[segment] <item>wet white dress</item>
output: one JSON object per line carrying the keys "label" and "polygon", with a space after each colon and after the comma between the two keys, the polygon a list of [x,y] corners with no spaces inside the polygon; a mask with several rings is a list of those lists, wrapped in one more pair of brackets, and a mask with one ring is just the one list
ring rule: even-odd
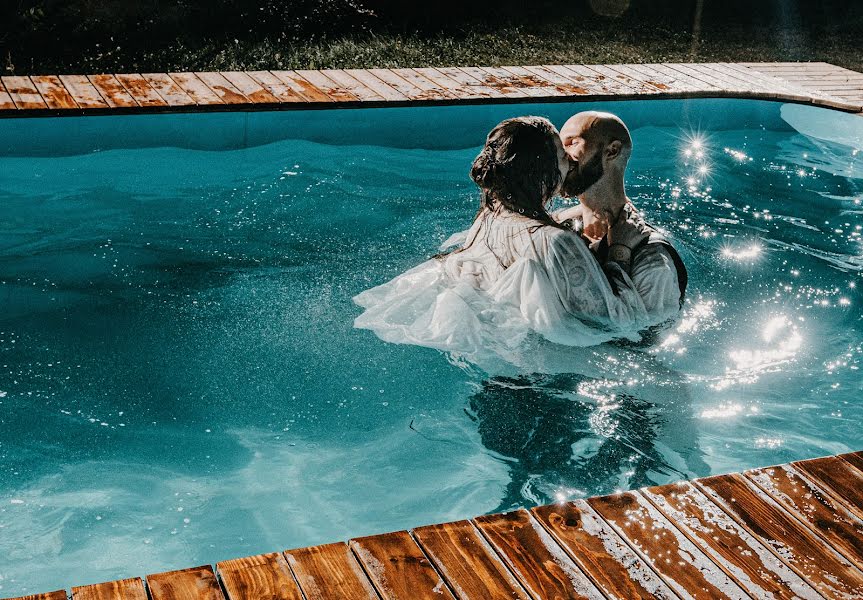
{"label": "wet white dress", "polygon": [[[604,272],[581,237],[573,231],[547,226],[513,213],[505,212],[495,215],[485,214],[476,219],[457,251],[440,258],[430,259],[387,282],[357,295],[353,300],[366,310],[355,320],[355,327],[371,330],[385,341],[431,347],[467,356],[491,353],[503,356],[514,353],[533,332],[554,343],[576,346],[587,346],[622,337],[637,340],[639,330],[651,324],[651,317],[632,279],[616,263],[609,263]],[[613,292],[609,279],[613,280],[617,293]]]}

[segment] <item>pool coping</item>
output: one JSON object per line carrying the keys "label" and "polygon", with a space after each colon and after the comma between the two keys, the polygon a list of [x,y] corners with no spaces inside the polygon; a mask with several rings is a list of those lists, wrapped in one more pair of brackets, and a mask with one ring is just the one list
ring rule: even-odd
{"label": "pool coping", "polygon": [[[863,451],[807,460],[584,499],[562,499],[554,504],[292,550],[280,551],[179,570],[71,588],[71,600],[297,600],[332,597],[398,600],[501,598],[674,598],[697,590],[711,598],[774,595],[783,597],[850,597],[863,586],[863,562],[860,534],[863,523]],[[24,596],[14,600],[68,600],[67,590]]]}
{"label": "pool coping", "polygon": [[242,71],[123,74],[0,76],[0,118],[226,111],[295,110],[470,104],[622,100],[657,98],[744,98],[808,104],[854,113],[863,113],[863,74],[824,62],[782,63],[675,63],[596,65],[547,65],[491,67],[435,67],[388,69],[335,69],[284,71]]}

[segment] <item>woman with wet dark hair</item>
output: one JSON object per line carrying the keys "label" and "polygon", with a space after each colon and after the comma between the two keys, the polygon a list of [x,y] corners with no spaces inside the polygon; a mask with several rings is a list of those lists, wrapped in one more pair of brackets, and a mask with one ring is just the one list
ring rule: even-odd
{"label": "woman with wet dark hair", "polygon": [[457,249],[437,256],[382,285],[359,294],[353,299],[366,310],[355,320],[355,327],[369,329],[388,342],[419,344],[474,357],[493,355],[511,357],[532,331],[553,342],[579,346],[591,345],[618,337],[637,339],[636,331],[645,323],[645,307],[626,276],[611,263],[605,273],[580,237],[567,222],[559,224],[547,210],[571,167],[555,127],[546,118],[521,117],[504,120],[489,133],[484,147],[474,161],[469,175],[480,188],[480,206],[472,225]]}

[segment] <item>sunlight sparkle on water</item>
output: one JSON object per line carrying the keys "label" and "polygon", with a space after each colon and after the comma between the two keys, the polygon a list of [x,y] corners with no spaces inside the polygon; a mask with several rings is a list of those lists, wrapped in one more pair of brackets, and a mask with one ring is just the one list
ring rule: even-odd
{"label": "sunlight sparkle on water", "polygon": [[759,257],[762,252],[762,248],[758,243],[754,243],[748,246],[737,248],[726,246],[721,249],[721,254],[723,257],[739,261],[753,260]]}

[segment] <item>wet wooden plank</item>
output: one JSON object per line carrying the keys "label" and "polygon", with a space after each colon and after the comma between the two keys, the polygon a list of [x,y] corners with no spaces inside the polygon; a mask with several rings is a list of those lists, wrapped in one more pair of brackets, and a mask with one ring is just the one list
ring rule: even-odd
{"label": "wet wooden plank", "polygon": [[379,81],[373,86],[368,84],[353,77],[343,70],[339,69],[327,69],[321,71],[322,73],[355,96],[361,101],[380,101],[384,100],[384,96],[378,91],[381,86]]}
{"label": "wet wooden plank", "polygon": [[461,521],[417,528],[413,530],[413,535],[458,597],[463,600],[478,598],[488,598],[529,600],[528,596],[488,544],[482,537],[470,521]]}
{"label": "wet wooden plank", "polygon": [[12,102],[19,109],[39,109],[46,108],[46,104],[34,83],[27,76],[2,76],[0,78]]}
{"label": "wet wooden plank", "polygon": [[600,589],[609,597],[615,598],[668,599],[677,597],[668,587],[599,516],[585,501],[577,501],[534,508],[532,513]]}
{"label": "wet wooden plank", "polygon": [[679,596],[700,599],[741,599],[749,597],[725,573],[660,513],[652,504],[639,494],[630,492],[594,498],[587,501],[635,550]]}
{"label": "wet wooden plank", "polygon": [[1,79],[0,82],[0,110],[16,110],[17,108],[12,100],[11,96],[9,94],[6,90]]}
{"label": "wet wooden plank", "polygon": [[198,105],[224,104],[221,98],[193,73],[189,72],[179,72],[175,73],[168,73],[172,80]]}
{"label": "wet wooden plank", "polygon": [[195,72],[196,76],[219,97],[222,102],[232,105],[249,103],[250,100],[244,96],[241,92],[220,73],[216,72]]}
{"label": "wet wooden plank", "polygon": [[303,600],[301,593],[294,580],[289,567],[284,557],[276,553],[271,553],[249,557],[224,561],[217,564],[217,571],[229,600]]}
{"label": "wet wooden plank", "polygon": [[659,73],[648,69],[639,69],[637,65],[618,64],[620,65],[609,65],[610,69],[630,79],[648,87],[665,93],[686,91],[690,88],[678,80],[666,77]]}
{"label": "wet wooden plank", "polygon": [[211,566],[206,565],[187,569],[150,575],[146,577],[151,600],[224,600],[224,596]]}
{"label": "wet wooden plank", "polygon": [[421,100],[436,100],[451,99],[461,97],[443,85],[440,85],[415,70],[406,68],[401,69],[389,69],[389,71],[400,77],[421,91],[414,99]]}
{"label": "wet wooden plank", "polygon": [[744,475],[775,500],[790,513],[808,525],[810,529],[826,540],[837,550],[858,567],[863,567],[863,520],[859,519],[811,481],[804,477],[789,465],[747,471]]}
{"label": "wet wooden plank", "polygon": [[220,74],[226,79],[244,96],[252,103],[266,103],[277,104],[279,101],[276,97],[248,74],[240,71],[224,71]]}
{"label": "wet wooden plank", "polygon": [[793,467],[802,472],[807,476],[814,479],[824,490],[831,493],[857,516],[863,519],[863,474],[848,462],[838,457],[826,457],[791,463]]}
{"label": "wet wooden plank", "polygon": [[[144,79],[162,100],[169,106],[187,106],[196,104],[194,100],[166,73],[143,73],[141,75]],[[150,101],[149,94],[146,101]]]}
{"label": "wet wooden plank", "polygon": [[332,80],[319,71],[313,70],[298,70],[294,72],[313,86],[320,90],[333,101],[340,102],[355,102],[359,100],[356,96],[343,86]]}
{"label": "wet wooden plank", "polygon": [[717,564],[725,567],[726,572],[755,597],[767,597],[781,599],[802,598],[816,600],[821,596],[763,545],[758,540],[691,484],[685,483],[649,488],[641,491],[656,507]]}
{"label": "wet wooden plank", "polygon": [[475,80],[486,89],[492,90],[492,97],[505,98],[515,97],[520,98],[524,98],[528,96],[521,90],[515,88],[512,84],[500,78],[493,75],[479,67],[458,67],[457,69]]}
{"label": "wet wooden plank", "polygon": [[589,93],[585,88],[577,84],[573,79],[566,77],[547,68],[542,66],[528,66],[523,68],[528,72],[534,74],[555,87],[557,91],[564,95],[585,95]]}
{"label": "wet wooden plank", "polygon": [[400,531],[387,534],[372,536],[351,540],[350,544],[357,557],[364,566],[377,591],[384,600],[413,600],[454,598],[441,577],[416,543],[406,531]]}
{"label": "wet wooden plank", "polygon": [[701,68],[697,65],[690,65],[679,63],[665,63],[665,66],[675,71],[686,74],[697,80],[701,81],[718,89],[728,92],[752,92],[752,86],[711,72],[708,68]]}
{"label": "wet wooden plank", "polygon": [[[457,67],[436,67],[433,69],[414,69],[419,73],[436,81],[435,76],[430,72],[434,71],[439,73],[448,79],[455,82],[461,88],[446,88],[449,89],[456,89],[467,90],[473,97],[482,98],[498,98],[502,96],[497,90],[484,84],[479,80],[469,75]],[[427,71],[430,74],[426,75]]]}
{"label": "wet wooden plank", "polygon": [[346,543],[335,543],[286,551],[285,556],[307,600],[324,600],[330,598],[337,598],[347,600],[377,600],[378,597],[371,583]]}
{"label": "wet wooden plank", "polygon": [[505,66],[492,71],[488,68],[485,69],[495,74],[507,73],[512,83],[517,87],[529,95],[540,97],[556,97],[569,95],[552,82],[537,74],[523,67],[517,66]]}
{"label": "wet wooden plank", "polygon": [[587,90],[589,94],[604,96],[612,96],[619,94],[619,87],[612,84],[606,83],[608,78],[603,76],[580,65],[572,65],[568,66],[560,65],[543,65],[543,67],[561,75],[569,78],[577,84]]}
{"label": "wet wooden plank", "polygon": [[45,75],[41,76],[31,76],[30,78],[48,107],[54,109],[77,109],[78,105],[57,76]]}
{"label": "wet wooden plank", "polygon": [[246,73],[255,80],[281,102],[286,103],[307,102],[306,98],[275,75],[269,71],[251,71]]}
{"label": "wet wooden plank", "polygon": [[74,587],[72,589],[72,600],[148,600],[148,599],[141,577],[132,578],[90,585]]}
{"label": "wet wooden plank", "polygon": [[275,76],[288,86],[290,89],[299,94],[307,101],[314,102],[332,102],[335,100],[327,95],[324,90],[317,87],[294,71],[269,71]]}
{"label": "wet wooden plank", "polygon": [[698,92],[711,92],[720,91],[719,87],[707,83],[690,75],[670,68],[666,65],[655,63],[636,65],[640,70],[648,69],[652,72],[656,72],[676,80],[681,84],[691,89],[686,91]]}
{"label": "wet wooden plank", "polygon": [[98,91],[85,75],[60,75],[59,77],[64,86],[73,97],[80,108],[108,108],[109,104],[104,100]]}
{"label": "wet wooden plank", "polygon": [[852,453],[844,454],[838,457],[844,460],[859,470],[863,474],[863,453],[859,452]]}
{"label": "wet wooden plank", "polygon": [[[365,72],[370,76],[375,77],[382,82],[393,89],[397,93],[407,100],[430,100],[425,91],[421,87],[388,69],[370,69]],[[435,86],[432,82],[426,80],[426,84],[430,86]],[[438,98],[443,97],[439,95]]]}
{"label": "wet wooden plank", "polygon": [[524,587],[535,599],[548,598],[571,599],[603,599],[601,593],[535,519],[525,509],[507,513],[478,517],[473,521],[489,542],[502,557]]}
{"label": "wet wooden plank", "polygon": [[67,594],[65,590],[58,590],[56,591],[13,598],[7,600],[68,600]]}
{"label": "wet wooden plank", "polygon": [[610,65],[586,65],[592,70],[604,76],[616,81],[624,87],[623,93],[635,93],[640,95],[661,93],[659,89],[653,85],[649,85],[641,81],[639,77],[635,77],[621,72]]}
{"label": "wet wooden plank", "polygon": [[153,87],[147,78],[140,74],[117,74],[116,78],[139,106],[146,107],[159,107],[166,106],[169,104]]}
{"label": "wet wooden plank", "polygon": [[748,530],[763,544],[774,551],[778,557],[825,596],[832,598],[851,598],[856,596],[856,592],[863,589],[863,574],[848,561],[823,542],[740,475],[726,475],[697,480],[698,487]]}
{"label": "wet wooden plank", "polygon": [[385,69],[347,69],[345,72],[354,78],[375,91],[384,99],[390,101],[406,101],[410,99],[414,99],[418,94],[420,90],[400,77],[397,76]]}
{"label": "wet wooden plank", "polygon": [[135,100],[126,90],[123,85],[114,75],[108,74],[100,74],[98,75],[89,75],[87,78],[110,107],[114,108],[131,107],[137,107],[138,103]]}

